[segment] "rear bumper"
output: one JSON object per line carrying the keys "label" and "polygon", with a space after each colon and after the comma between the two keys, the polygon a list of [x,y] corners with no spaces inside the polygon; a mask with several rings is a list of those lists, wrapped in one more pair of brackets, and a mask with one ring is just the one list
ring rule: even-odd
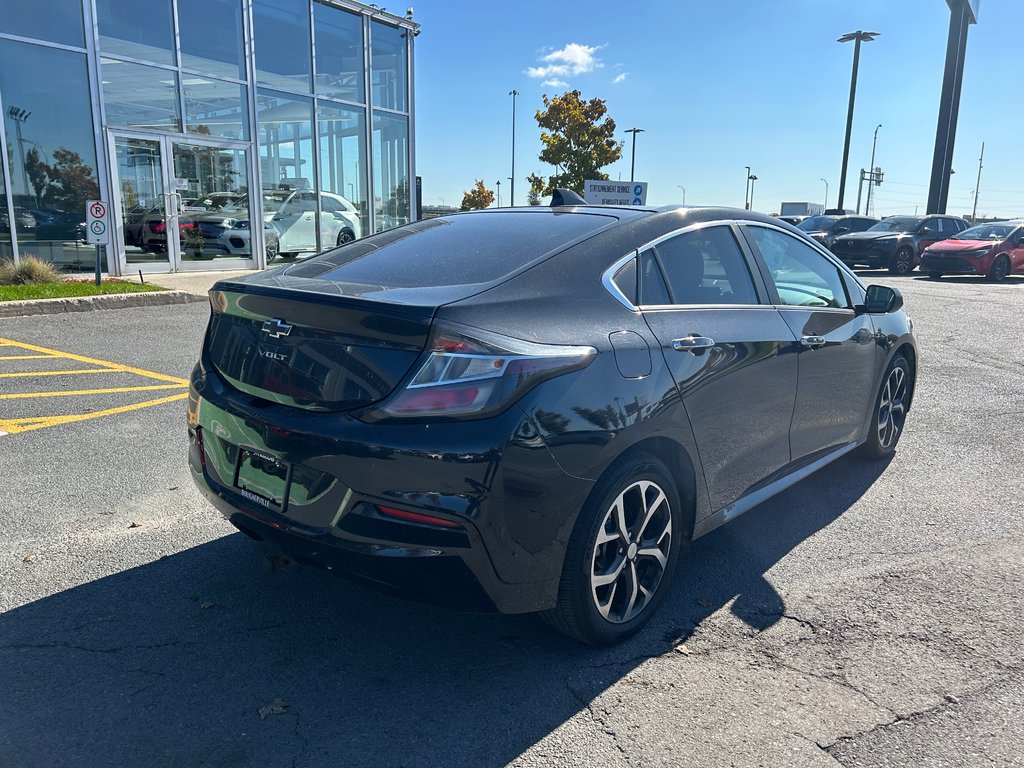
{"label": "rear bumper", "polygon": [[[470,609],[493,607],[506,614],[546,610],[555,604],[566,542],[592,483],[563,473],[525,414],[516,407],[493,419],[436,425],[366,425],[342,413],[325,414],[270,404],[227,388],[215,374],[194,375],[189,417],[190,459],[193,480],[208,499],[235,527],[256,538],[269,540],[294,557],[417,598]],[[236,488],[237,447],[259,451],[291,465],[291,485],[282,507],[273,506]],[[458,525],[447,528],[393,519],[380,514],[377,505],[429,515]]]}
{"label": "rear bumper", "polygon": [[862,249],[853,250],[836,241],[831,249],[834,254],[848,266],[866,266],[877,268],[888,265],[896,248],[889,246],[872,246]]}

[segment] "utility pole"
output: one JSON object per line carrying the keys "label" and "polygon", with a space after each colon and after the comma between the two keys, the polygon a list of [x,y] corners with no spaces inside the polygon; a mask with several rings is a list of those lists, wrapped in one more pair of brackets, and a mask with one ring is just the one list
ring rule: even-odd
{"label": "utility pole", "polygon": [[[26,153],[24,147],[25,141],[22,136],[22,125],[32,113],[14,106],[10,106],[7,111],[9,117],[15,122],[16,130],[16,141],[18,141],[24,190],[24,194],[28,197],[30,192],[26,166]],[[14,221],[11,222],[13,232]]]}
{"label": "utility pole", "polygon": [[752,207],[754,196],[754,182],[759,179],[757,175],[750,175],[750,189],[749,202],[746,210],[750,210]]}
{"label": "utility pole", "polygon": [[751,168],[750,166],[745,166],[746,171],[745,176],[745,186],[744,209],[748,211],[750,207],[749,203]]}
{"label": "utility pole", "polygon": [[829,185],[828,181],[824,178],[819,178],[825,185],[825,198],[823,206],[823,210],[827,210],[828,208],[827,204],[828,200],[829,189]]}
{"label": "utility pole", "polygon": [[860,47],[862,42],[870,42],[880,33],[866,32],[858,31],[846,34],[837,40],[843,42],[855,41],[855,45],[851,81],[847,120],[837,208],[844,209],[845,191],[854,108],[859,64]]}
{"label": "utility pole", "polygon": [[501,205],[500,188],[501,182],[500,180],[496,181],[497,195],[496,207],[500,209]]}
{"label": "utility pole", "polygon": [[869,184],[865,209],[865,215],[870,215],[871,210],[872,192],[872,188],[877,181],[875,173],[875,153],[877,141],[878,131],[882,126],[882,124],[878,124],[875,129],[872,148],[871,159],[869,170],[870,175]]}
{"label": "utility pole", "polygon": [[635,161],[636,139],[636,134],[640,132],[644,132],[644,129],[634,128],[625,130],[626,133],[633,133],[632,142],[632,156],[631,167],[630,182],[635,181]]}
{"label": "utility pole", "polygon": [[984,152],[985,143],[983,142],[981,146],[981,153],[979,159],[979,165],[974,198],[974,202],[971,221],[972,225],[976,224],[976,218],[978,202],[978,196],[980,188],[980,182]]}
{"label": "utility pole", "polygon": [[684,205],[685,207],[686,201],[686,188],[681,185],[677,185],[677,189],[678,188],[682,190],[682,205]]}
{"label": "utility pole", "polygon": [[511,159],[511,175],[510,198],[510,205],[515,206],[514,197],[515,161],[515,138],[516,98],[520,93],[514,89],[508,93],[512,98],[513,103],[512,112],[512,136]]}

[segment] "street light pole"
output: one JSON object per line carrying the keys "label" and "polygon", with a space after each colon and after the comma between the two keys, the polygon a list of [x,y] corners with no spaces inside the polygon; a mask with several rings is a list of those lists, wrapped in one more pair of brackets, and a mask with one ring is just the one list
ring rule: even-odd
{"label": "street light pole", "polygon": [[500,188],[501,182],[500,180],[496,181],[497,193],[497,200],[496,207],[500,208],[501,206]]}
{"label": "street light pole", "polygon": [[626,133],[633,133],[632,142],[632,156],[631,167],[630,182],[635,181],[635,161],[636,139],[636,134],[640,132],[644,132],[644,129],[634,128],[625,130]]}
{"label": "street light pole", "polygon": [[514,89],[509,92],[513,102],[512,113],[512,137],[511,160],[511,168],[510,205],[514,207],[514,190],[515,168],[515,119],[516,115],[515,110],[516,102],[516,98],[520,93]]}
{"label": "street light pole", "polygon": [[682,205],[684,205],[685,207],[686,201],[686,188],[681,185],[677,185],[677,189],[678,188],[682,190]]}
{"label": "street light pole", "polygon": [[828,201],[829,185],[828,181],[824,178],[819,178],[825,185],[825,200],[823,206],[823,211],[828,209],[827,203]]}
{"label": "street light pole", "polygon": [[749,202],[746,210],[751,210],[752,208],[754,196],[754,182],[759,179],[757,175],[750,175],[750,189]]}
{"label": "street light pole", "polygon": [[871,42],[879,33],[858,31],[846,34],[837,40],[843,42],[855,41],[855,46],[852,71],[847,120],[837,208],[842,210],[844,206],[845,189],[847,177],[847,170],[851,137],[859,62],[860,48],[863,41]]}
{"label": "street light pole", "polygon": [[972,226],[977,223],[976,217],[978,201],[978,195],[980,188],[980,182],[984,152],[984,141],[981,146],[981,153],[979,159],[979,165],[974,198],[974,202],[971,221]]}
{"label": "street light pole", "polygon": [[[18,143],[20,156],[24,190],[24,194],[28,197],[30,193],[29,185],[26,166],[26,154],[24,146],[25,141],[22,136],[22,125],[32,113],[14,106],[10,106],[8,110],[8,117],[15,121],[16,131],[16,139]],[[13,222],[11,222],[13,231]]]}
{"label": "street light pole", "polygon": [[745,183],[744,209],[748,211],[750,207],[749,202],[750,179],[751,173],[751,167],[746,165]]}
{"label": "street light pole", "polygon": [[882,124],[877,124],[874,134],[871,157],[871,162],[869,168],[869,185],[865,207],[865,215],[871,215],[872,188],[875,184],[875,152],[876,148],[878,131],[882,126]]}

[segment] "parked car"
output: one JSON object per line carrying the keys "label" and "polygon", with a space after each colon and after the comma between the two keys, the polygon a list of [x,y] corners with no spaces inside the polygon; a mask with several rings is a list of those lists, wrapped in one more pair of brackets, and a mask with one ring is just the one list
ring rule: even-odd
{"label": "parked car", "polygon": [[958,217],[939,215],[923,216],[890,216],[862,232],[841,235],[833,240],[832,251],[848,266],[865,266],[875,269],[887,267],[890,273],[900,275],[909,274],[919,263],[921,254],[927,247],[952,236],[968,228],[967,221]]}
{"label": "parked car", "polygon": [[[32,212],[27,209],[15,206],[14,210],[15,224],[18,231],[23,232],[27,232],[34,231],[37,225],[37,221]],[[0,231],[11,232],[10,217],[5,206],[0,212]]]}
{"label": "parked car", "polygon": [[202,355],[191,376],[188,417],[192,477],[210,502],[248,536],[273,542],[295,557],[380,585],[393,585],[436,599],[488,604],[508,613],[539,611],[557,629],[589,643],[612,643],[640,629],[662,601],[687,544],[855,449],[877,459],[894,453],[914,392],[917,346],[898,290],[863,284],[819,244],[762,214],[725,208],[673,209],[590,207],[574,194],[556,189],[553,207],[490,209],[413,222],[285,267],[215,283]]}
{"label": "parked car", "polygon": [[[263,191],[263,202],[265,225],[266,256],[269,263],[279,256],[293,258],[301,253],[312,253],[318,250],[316,236],[316,216],[317,194],[309,190]],[[218,248],[229,254],[248,255],[251,251],[249,236],[250,227],[248,197],[241,197],[237,201],[229,202],[214,213],[198,214],[194,217],[206,240],[206,247]],[[325,192],[319,194],[321,210],[321,241],[325,248],[342,245],[362,236],[360,216],[354,205],[341,196]]]}
{"label": "parked car", "polygon": [[864,216],[853,216],[823,215],[808,218],[796,224],[797,228],[805,232],[813,239],[830,249],[836,237],[849,233],[865,231],[879,222],[876,218]]}
{"label": "parked car", "polygon": [[86,218],[83,212],[55,212],[46,220],[38,225],[35,236],[37,240],[70,242],[85,241],[86,237]]}
{"label": "parked car", "polygon": [[930,246],[924,251],[920,269],[933,278],[939,278],[944,274],[965,274],[984,275],[992,282],[999,282],[1012,274],[1024,274],[1024,220],[1016,220],[982,224],[965,230],[949,239]]}
{"label": "parked car", "polygon": [[[146,251],[157,252],[165,251],[167,246],[167,224],[163,204],[152,206],[141,206],[126,213],[123,228],[125,244],[139,247]],[[194,225],[193,219],[185,215],[178,217],[179,239],[183,244],[187,238],[187,230],[191,230]]]}
{"label": "parked car", "polygon": [[803,221],[811,217],[800,215],[779,215],[774,218],[776,218],[795,227]]}

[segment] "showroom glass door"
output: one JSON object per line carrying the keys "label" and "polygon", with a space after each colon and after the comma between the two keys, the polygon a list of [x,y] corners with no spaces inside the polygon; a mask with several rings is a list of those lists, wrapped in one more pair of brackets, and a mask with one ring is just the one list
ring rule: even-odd
{"label": "showroom glass door", "polygon": [[115,158],[114,177],[116,247],[124,273],[216,269],[243,269],[256,267],[250,230],[251,204],[248,195],[250,173],[248,147],[240,143],[186,140],[180,135],[157,136],[111,132],[111,155]]}

